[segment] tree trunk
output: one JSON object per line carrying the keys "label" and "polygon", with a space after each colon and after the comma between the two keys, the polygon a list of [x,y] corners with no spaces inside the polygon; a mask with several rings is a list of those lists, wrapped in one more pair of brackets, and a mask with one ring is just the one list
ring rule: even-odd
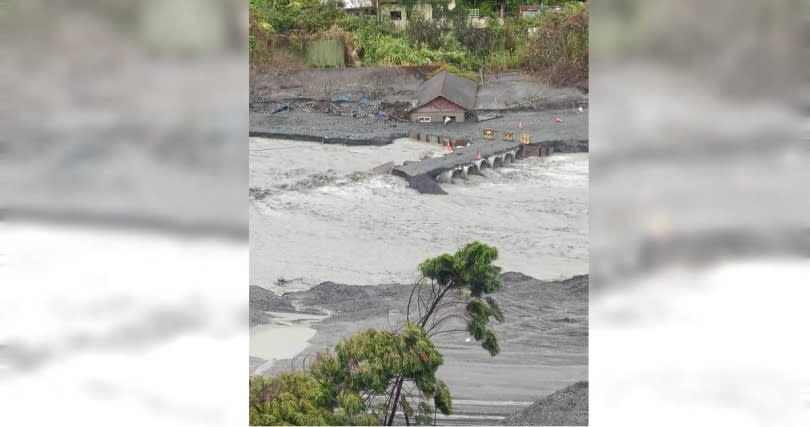
{"label": "tree trunk", "polygon": [[397,381],[395,394],[391,412],[388,419],[386,423],[387,426],[392,426],[398,404],[401,390],[404,380],[400,377]]}
{"label": "tree trunk", "polygon": [[[406,426],[410,426],[410,421],[407,413],[405,409],[405,405],[403,403],[402,408],[404,417],[406,422]],[[403,402],[405,401],[405,397],[403,397]]]}
{"label": "tree trunk", "polygon": [[[433,312],[448,291],[452,288],[452,284],[448,284],[439,294],[436,299],[432,302],[431,306],[420,321],[420,327],[424,328]],[[399,401],[400,394],[404,379],[400,377],[396,382],[395,387],[396,389],[393,401],[391,412],[385,425],[391,426],[393,422],[396,411]]]}
{"label": "tree trunk", "polygon": [[445,295],[451,288],[451,283],[446,288],[442,290],[438,297],[434,300],[429,309],[425,314],[421,322],[420,323],[420,327],[424,328],[433,312],[436,308]]}

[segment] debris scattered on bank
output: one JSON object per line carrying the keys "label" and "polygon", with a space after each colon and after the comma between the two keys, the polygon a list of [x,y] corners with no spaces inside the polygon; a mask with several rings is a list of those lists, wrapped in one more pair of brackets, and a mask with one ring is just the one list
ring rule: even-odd
{"label": "debris scattered on bank", "polygon": [[268,290],[258,286],[250,285],[249,290],[249,306],[254,309],[261,311],[290,312],[295,312],[297,311],[289,300],[283,298]]}
{"label": "debris scattered on bank", "polygon": [[288,111],[289,109],[289,105],[285,103],[272,110],[271,114],[276,114],[283,111]]}
{"label": "debris scattered on bank", "polygon": [[480,122],[494,119],[503,117],[503,115],[502,114],[494,113],[482,113],[477,116],[477,121]]}
{"label": "debris scattered on bank", "polygon": [[[406,102],[391,103],[389,102],[375,101],[364,98],[355,103],[350,96],[334,97],[328,101],[308,99],[290,100],[280,103],[274,103],[270,105],[270,115],[276,115],[283,112],[298,111],[309,113],[318,112],[338,116],[365,119],[385,120],[389,119],[402,120],[407,118],[405,111],[411,105]],[[267,102],[255,101],[250,108],[256,108],[263,104],[267,105]]]}

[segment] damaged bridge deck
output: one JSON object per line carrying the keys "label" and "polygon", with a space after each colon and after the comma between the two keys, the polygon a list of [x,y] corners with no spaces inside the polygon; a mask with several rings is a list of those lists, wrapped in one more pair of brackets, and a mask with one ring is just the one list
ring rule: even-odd
{"label": "damaged bridge deck", "polygon": [[482,168],[499,166],[510,163],[515,160],[521,146],[520,142],[494,142],[477,142],[464,147],[458,147],[452,152],[441,157],[429,158],[416,162],[407,162],[403,165],[393,168],[392,174],[403,177],[408,180],[412,187],[423,193],[446,194],[438,185],[437,182],[451,182],[454,176],[465,178],[472,172],[479,172]]}

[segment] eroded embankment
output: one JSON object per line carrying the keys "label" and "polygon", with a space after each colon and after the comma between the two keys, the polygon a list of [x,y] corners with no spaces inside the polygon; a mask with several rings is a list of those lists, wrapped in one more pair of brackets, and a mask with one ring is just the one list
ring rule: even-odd
{"label": "eroded embankment", "polygon": [[378,146],[390,144],[396,139],[407,136],[407,133],[395,132],[384,135],[378,135],[365,138],[361,137],[332,137],[321,134],[295,133],[277,132],[268,129],[252,128],[249,131],[249,137],[259,137],[300,141],[304,141],[319,142],[325,144],[338,144],[350,146]]}
{"label": "eroded embankment", "polygon": [[[380,146],[392,144],[396,139],[408,137],[408,132],[401,131],[385,133],[372,133],[368,137],[358,136],[340,136],[336,137],[328,136],[321,132],[308,133],[305,128],[300,132],[279,132],[269,129],[258,127],[249,129],[249,137],[256,137],[296,141],[301,141],[350,146]],[[554,152],[561,153],[570,153],[589,152],[589,138],[539,139],[535,137],[533,143],[545,146],[552,147]],[[481,135],[470,136],[465,132],[453,134],[448,130],[439,128],[429,130],[439,137],[480,139]],[[413,128],[422,131],[427,130],[424,126]],[[441,148],[439,143],[436,148]]]}
{"label": "eroded embankment", "polygon": [[530,135],[533,142],[547,141],[554,144],[555,152],[588,152],[588,114],[574,109],[547,111],[512,111],[504,113],[502,117],[477,123],[474,118],[462,123],[449,123],[445,125],[440,123],[423,124],[378,117],[355,118],[350,115],[344,116],[319,112],[309,112],[295,109],[276,114],[254,111],[250,113],[250,135],[287,139],[304,140],[351,145],[376,145],[387,144],[395,138],[404,136],[411,132],[424,132],[441,137],[447,137],[481,141],[484,129],[494,129],[499,135],[505,131],[513,132],[516,136],[524,133]]}

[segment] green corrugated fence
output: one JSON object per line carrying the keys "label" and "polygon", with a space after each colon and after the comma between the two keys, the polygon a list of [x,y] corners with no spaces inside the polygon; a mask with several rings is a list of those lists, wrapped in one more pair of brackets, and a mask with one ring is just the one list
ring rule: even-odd
{"label": "green corrugated fence", "polygon": [[310,43],[307,52],[307,61],[310,66],[319,68],[330,67],[341,67],[345,66],[344,59],[344,46],[339,40],[319,40]]}

